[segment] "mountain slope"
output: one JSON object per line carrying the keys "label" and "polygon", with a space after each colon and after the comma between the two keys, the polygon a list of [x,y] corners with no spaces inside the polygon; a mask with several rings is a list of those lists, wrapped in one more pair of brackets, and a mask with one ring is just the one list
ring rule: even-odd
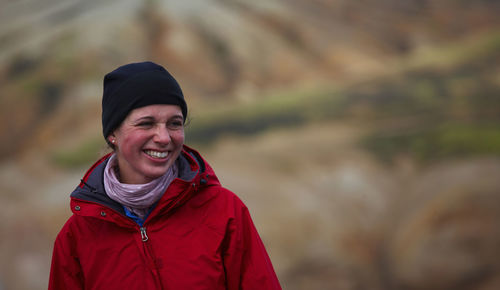
{"label": "mountain slope", "polygon": [[1,142],[0,157],[11,156],[35,145],[43,147],[75,130],[82,130],[86,126],[99,126],[98,122],[83,123],[84,116],[90,114],[93,120],[98,117],[102,76],[111,69],[126,62],[150,59],[164,64],[179,80],[193,109],[233,102],[255,102],[275,90],[327,85],[366,78],[390,71],[393,61],[420,49],[458,40],[484,31],[496,29],[500,22],[498,1],[477,1],[473,3],[448,0],[434,1],[398,1],[394,0],[354,2],[345,0],[329,1],[284,0],[266,1],[215,0],[207,1],[115,1],[53,0],[41,2],[32,0],[14,1],[0,1],[0,85],[2,92],[0,99],[0,140],[10,142]]}

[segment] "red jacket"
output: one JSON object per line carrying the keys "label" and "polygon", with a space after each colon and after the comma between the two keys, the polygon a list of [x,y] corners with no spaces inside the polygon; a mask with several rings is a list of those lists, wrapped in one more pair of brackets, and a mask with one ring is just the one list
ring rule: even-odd
{"label": "red jacket", "polygon": [[173,181],[146,220],[142,227],[125,215],[123,207],[105,195],[103,184],[103,170],[109,156],[104,157],[91,167],[71,196],[71,207],[73,214],[62,228],[55,241],[48,289],[247,289],[281,289],[270,260],[252,221],[247,208],[237,196],[221,186],[213,171],[197,152],[185,146],[179,161],[179,177]]}

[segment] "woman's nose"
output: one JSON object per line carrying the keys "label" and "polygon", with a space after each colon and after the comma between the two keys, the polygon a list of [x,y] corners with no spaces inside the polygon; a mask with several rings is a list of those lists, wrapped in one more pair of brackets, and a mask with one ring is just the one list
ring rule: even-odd
{"label": "woman's nose", "polygon": [[168,129],[163,125],[159,126],[158,125],[153,139],[153,141],[154,141],[158,143],[168,144],[171,140],[171,138]]}

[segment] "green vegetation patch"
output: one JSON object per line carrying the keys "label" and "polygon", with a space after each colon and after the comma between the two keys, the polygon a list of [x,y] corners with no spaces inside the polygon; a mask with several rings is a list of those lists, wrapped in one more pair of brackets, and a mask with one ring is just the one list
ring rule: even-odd
{"label": "green vegetation patch", "polygon": [[381,131],[375,132],[363,138],[360,143],[364,148],[373,153],[385,162],[391,162],[394,157],[401,155],[409,155],[417,160],[425,163],[434,160],[447,158],[466,157],[486,155],[493,155],[500,156],[500,124],[482,124],[452,123],[435,126],[428,126],[419,128],[385,132]]}
{"label": "green vegetation patch", "polygon": [[55,165],[60,167],[69,169],[74,168],[78,168],[83,166],[87,166],[98,158],[99,153],[106,147],[102,139],[103,138],[94,138],[82,143],[76,147],[65,150],[57,151],[52,154],[51,159]]}
{"label": "green vegetation patch", "polygon": [[199,115],[193,118],[186,129],[186,141],[190,144],[201,144],[208,145],[222,136],[231,135],[245,136],[257,134],[272,128],[283,127],[291,127],[313,121],[328,119],[341,116],[343,100],[344,95],[339,94],[333,89],[325,89],[303,92],[295,92],[289,95],[271,96],[267,98],[263,98],[256,103],[237,106],[223,111]]}

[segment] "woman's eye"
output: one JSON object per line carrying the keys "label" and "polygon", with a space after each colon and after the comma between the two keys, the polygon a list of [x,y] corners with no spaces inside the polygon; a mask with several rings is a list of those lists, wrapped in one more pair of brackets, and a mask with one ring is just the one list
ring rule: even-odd
{"label": "woman's eye", "polygon": [[168,127],[171,129],[179,129],[183,126],[183,122],[181,121],[173,121],[168,123]]}
{"label": "woman's eye", "polygon": [[141,122],[137,124],[137,126],[142,127],[151,127],[153,124],[153,122]]}

